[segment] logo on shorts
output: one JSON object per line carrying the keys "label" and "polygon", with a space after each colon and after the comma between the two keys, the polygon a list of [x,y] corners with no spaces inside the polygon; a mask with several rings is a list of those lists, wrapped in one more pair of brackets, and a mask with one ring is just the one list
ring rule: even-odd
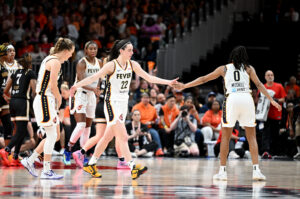
{"label": "logo on shorts", "polygon": [[120,120],[123,121],[123,115],[122,113],[119,117]]}
{"label": "logo on shorts", "polygon": [[77,109],[80,110],[81,110],[83,105],[79,105]]}

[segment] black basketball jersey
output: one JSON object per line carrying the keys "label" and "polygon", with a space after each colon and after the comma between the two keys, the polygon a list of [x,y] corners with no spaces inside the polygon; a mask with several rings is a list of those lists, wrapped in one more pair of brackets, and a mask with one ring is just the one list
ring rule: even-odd
{"label": "black basketball jersey", "polygon": [[0,91],[2,96],[3,90],[2,84],[3,86],[4,84],[4,88],[5,87],[8,76],[8,71],[1,63],[0,66],[0,83],[1,87]]}
{"label": "black basketball jersey", "polygon": [[36,75],[35,74],[32,70],[28,69],[27,71],[24,69],[18,69],[16,72],[11,75],[11,78],[13,82],[12,85],[11,97],[14,98],[19,98],[30,99],[29,92],[29,87],[31,78],[32,79],[36,79]]}

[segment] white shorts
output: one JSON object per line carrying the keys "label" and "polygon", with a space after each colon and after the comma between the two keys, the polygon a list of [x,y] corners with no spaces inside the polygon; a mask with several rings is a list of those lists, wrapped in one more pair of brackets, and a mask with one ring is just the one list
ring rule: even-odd
{"label": "white shorts", "polygon": [[254,127],[256,126],[255,119],[255,107],[253,99],[250,93],[233,93],[226,97],[223,103],[223,107],[222,126],[225,127],[234,127],[237,120],[238,121],[240,126],[250,127]]}
{"label": "white shorts", "polygon": [[69,98],[71,106],[70,113],[73,114],[76,112],[77,113],[81,113],[85,114],[87,118],[93,118],[95,117],[96,101],[96,97],[94,93],[95,92],[83,90],[82,89],[78,89],[74,97],[74,99]]}
{"label": "white shorts", "polygon": [[55,98],[50,96],[40,95],[36,95],[36,96],[33,103],[33,107],[36,120],[38,126],[48,127],[47,126],[57,125],[59,121],[58,115],[57,114]]}
{"label": "white shorts", "polygon": [[128,101],[117,101],[113,100],[111,101],[107,101],[105,100],[104,106],[104,110],[105,116],[107,123],[107,125],[112,125],[116,124],[117,121],[119,121],[122,123],[124,123],[126,119],[128,108]]}

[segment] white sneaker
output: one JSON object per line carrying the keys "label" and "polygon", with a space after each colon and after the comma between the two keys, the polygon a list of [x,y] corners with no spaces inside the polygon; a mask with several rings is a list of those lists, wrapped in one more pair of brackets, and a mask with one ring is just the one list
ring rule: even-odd
{"label": "white sneaker", "polygon": [[132,158],[137,158],[137,157],[136,153],[132,152],[131,154]]}
{"label": "white sneaker", "polygon": [[296,159],[300,159],[300,152],[299,152],[292,158]]}
{"label": "white sneaker", "polygon": [[38,177],[38,174],[35,168],[34,164],[30,164],[28,161],[28,157],[25,157],[25,158],[21,160],[21,164],[25,167],[32,176],[37,177]]}
{"label": "white sneaker", "polygon": [[251,159],[251,153],[247,150],[246,152],[245,150],[245,155],[243,156],[247,159]]}
{"label": "white sneaker", "polygon": [[261,181],[265,181],[266,179],[266,177],[262,174],[260,170],[259,169],[257,170],[253,170],[253,180]]}
{"label": "white sneaker", "polygon": [[237,159],[241,157],[234,151],[231,151],[229,154],[228,158],[231,159]]}
{"label": "white sneaker", "polygon": [[153,157],[153,152],[149,152],[145,154],[144,153],[143,157]]}
{"label": "white sneaker", "polygon": [[63,175],[59,175],[54,172],[53,170],[50,170],[47,172],[42,171],[40,179],[47,179],[58,180],[63,178]]}
{"label": "white sneaker", "polygon": [[214,175],[213,178],[213,180],[220,180],[227,181],[227,172],[225,171],[226,172],[222,171],[224,172],[219,172],[219,173]]}
{"label": "white sneaker", "polygon": [[62,148],[61,150],[60,148],[59,154],[62,156],[64,153],[64,148]]}

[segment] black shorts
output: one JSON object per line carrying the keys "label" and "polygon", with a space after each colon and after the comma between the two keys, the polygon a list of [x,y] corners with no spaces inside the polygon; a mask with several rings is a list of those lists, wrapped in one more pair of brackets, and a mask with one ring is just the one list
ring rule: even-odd
{"label": "black shorts", "polygon": [[3,97],[1,92],[0,95],[0,111],[2,111],[4,109],[9,109],[9,106],[5,99]]}
{"label": "black shorts", "polygon": [[10,103],[10,108],[11,120],[14,121],[29,121],[29,100],[24,99],[20,98],[11,98]]}
{"label": "black shorts", "polygon": [[95,117],[94,121],[95,123],[99,123],[106,124],[107,123],[105,118],[104,109],[104,101],[102,100],[100,100],[97,105],[96,108]]}

